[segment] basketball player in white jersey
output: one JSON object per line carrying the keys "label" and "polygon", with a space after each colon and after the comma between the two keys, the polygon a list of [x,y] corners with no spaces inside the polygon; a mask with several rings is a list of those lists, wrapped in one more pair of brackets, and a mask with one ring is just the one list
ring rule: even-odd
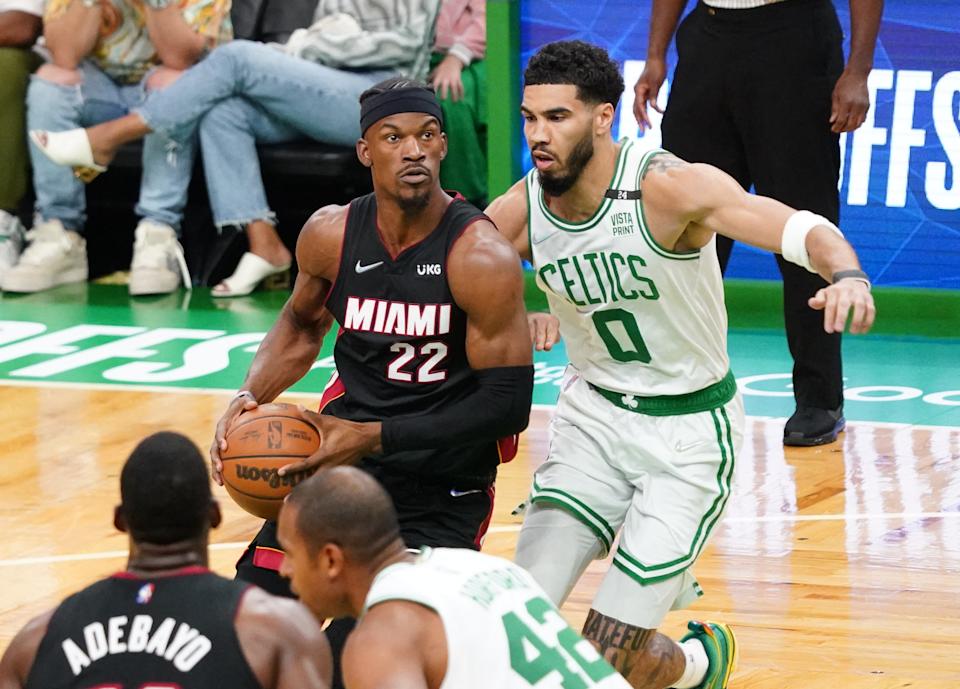
{"label": "basketball player in white jersey", "polygon": [[713,166],[688,164],[662,150],[643,152],[633,141],[614,142],[610,133],[623,84],[617,65],[600,48],[576,41],[548,44],[532,57],[526,69],[522,108],[525,134],[536,168],[487,208],[487,213],[534,268],[564,338],[571,363],[552,424],[549,456],[535,474],[529,508],[518,542],[516,562],[529,570],[557,605],[563,602],[590,561],[605,556],[621,533],[610,570],[599,587],[583,632],[634,687],[720,689],[727,685],[737,657],[734,635],[725,624],[690,622],[688,636],[679,644],[655,631],[669,610],[685,606],[702,594],[690,571],[723,513],[743,436],[744,414],[727,355],[727,322],[715,245],[715,233],[779,253],[832,283],[810,300],[810,308],[823,310],[825,331],[842,332],[849,317],[851,333],[867,332],[875,315],[870,286],[851,247],[828,220],[743,191],[734,180]]}
{"label": "basketball player in white jersey", "polygon": [[629,689],[629,684],[597,652],[593,646],[570,628],[530,574],[511,562],[466,549],[426,548],[416,553],[406,550],[390,496],[370,474],[350,466],[322,470],[295,488],[281,510],[278,535],[286,555],[280,573],[290,578],[292,589],[318,617],[354,617],[359,620],[342,653],[342,671],[346,689],[440,689],[528,689],[533,686],[573,689]]}

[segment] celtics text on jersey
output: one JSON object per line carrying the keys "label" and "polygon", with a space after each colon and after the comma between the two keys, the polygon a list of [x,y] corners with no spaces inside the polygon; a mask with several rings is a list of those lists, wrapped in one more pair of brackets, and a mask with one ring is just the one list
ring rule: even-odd
{"label": "celtics text on jersey", "polygon": [[[551,213],[534,169],[526,176],[529,240],[538,285],[546,294],[551,311],[559,318],[570,361],[591,384],[614,391],[645,396],[682,395],[697,391],[723,380],[729,368],[726,340],[727,323],[721,278],[714,242],[692,252],[676,252],[657,244],[644,215],[642,193],[608,194],[591,217],[581,222],[570,222]],[[610,188],[626,192],[638,191],[650,159],[665,151],[657,150],[642,153],[631,140],[622,141]]]}

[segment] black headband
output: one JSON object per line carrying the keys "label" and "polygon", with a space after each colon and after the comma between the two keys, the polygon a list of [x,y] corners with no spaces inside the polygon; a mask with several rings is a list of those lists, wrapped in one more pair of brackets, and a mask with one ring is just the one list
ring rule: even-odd
{"label": "black headband", "polygon": [[441,107],[434,93],[427,89],[418,87],[388,89],[365,99],[361,104],[360,128],[363,136],[369,127],[379,120],[394,114],[412,112],[423,113],[436,117],[442,128],[443,120]]}

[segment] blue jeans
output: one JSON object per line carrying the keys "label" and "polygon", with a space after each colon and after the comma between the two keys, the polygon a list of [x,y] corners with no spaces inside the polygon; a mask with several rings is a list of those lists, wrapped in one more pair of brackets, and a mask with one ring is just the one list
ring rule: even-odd
{"label": "blue jeans", "polygon": [[218,47],[166,89],[151,96],[137,112],[154,131],[179,141],[189,140],[199,130],[206,179],[216,226],[244,225],[254,220],[274,221],[263,186],[255,143],[279,143],[305,138],[347,146],[353,145],[359,136],[359,94],[374,84],[397,74],[392,69],[358,72],[335,69],[288,55],[266,44],[237,40]]}
{"label": "blue jeans", "polygon": [[[27,93],[27,128],[56,131],[89,126],[125,115],[132,109],[148,102],[161,91],[147,93],[144,83],[129,85],[118,84],[88,60],[79,66],[84,80],[78,85],[68,86],[54,83],[32,76]],[[189,137],[175,141],[158,132],[145,137],[142,160],[143,173],[136,213],[142,217],[170,225],[179,231],[196,150],[196,137]],[[82,232],[86,218],[84,184],[75,177],[70,168],[53,163],[32,144],[29,150],[37,199],[36,212],[42,220],[59,219],[66,228]]]}

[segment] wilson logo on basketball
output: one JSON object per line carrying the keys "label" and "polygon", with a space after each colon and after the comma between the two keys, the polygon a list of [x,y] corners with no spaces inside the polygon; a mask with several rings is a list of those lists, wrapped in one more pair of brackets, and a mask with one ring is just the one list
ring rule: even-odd
{"label": "wilson logo on basketball", "polygon": [[267,469],[236,464],[235,467],[236,475],[239,479],[247,481],[260,481],[268,484],[271,488],[288,487],[294,486],[308,477],[313,472],[295,472],[280,476],[277,469]]}
{"label": "wilson logo on basketball", "polygon": [[271,420],[269,423],[268,430],[267,447],[270,449],[278,449],[282,447],[283,433],[282,421],[276,420]]}

